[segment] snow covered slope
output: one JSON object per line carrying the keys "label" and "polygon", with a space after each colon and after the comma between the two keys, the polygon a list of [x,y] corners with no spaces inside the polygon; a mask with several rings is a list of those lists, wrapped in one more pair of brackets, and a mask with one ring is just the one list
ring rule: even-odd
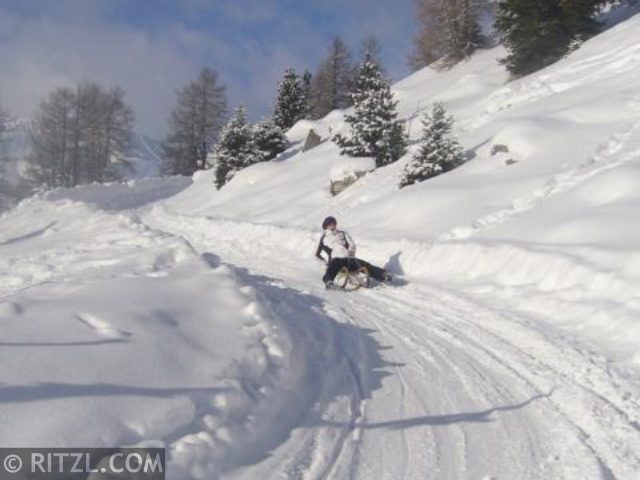
{"label": "snow covered slope", "polygon": [[[343,387],[352,404],[346,411],[335,401],[314,410],[267,459],[231,471],[229,478],[437,479],[448,478],[631,479],[640,477],[640,250],[638,222],[640,167],[640,15],[636,15],[597,37],[556,65],[512,83],[495,61],[504,55],[501,48],[485,51],[447,72],[421,71],[394,86],[413,139],[419,138],[419,113],[435,101],[444,101],[458,120],[458,131],[470,160],[456,171],[399,191],[396,185],[406,159],[367,175],[335,198],[328,193],[330,172],[346,162],[328,140],[309,152],[298,153],[309,127],[326,137],[343,129],[343,112],[334,112],[320,122],[300,122],[289,134],[295,146],[275,161],[246,169],[216,193],[210,172],[196,174],[193,185],[174,197],[149,207],[142,217],[147,224],[188,239],[201,252],[214,247],[223,259],[323,300],[325,311],[342,323],[363,328],[371,343],[343,341],[355,385]],[[347,296],[323,292],[318,282],[323,269],[311,260],[323,216],[333,213],[358,241],[360,255],[404,275],[409,284]],[[498,144],[509,151],[492,155]]]}
{"label": "snow covered slope", "polygon": [[[330,169],[346,161],[329,140],[309,152],[296,154],[298,143],[278,161],[256,165],[240,173],[219,192],[213,191],[211,173],[200,174],[191,188],[165,203],[167,209],[254,225],[260,237],[273,233],[273,224],[284,228],[302,257],[312,249],[312,233],[326,214],[334,214],[360,242],[362,254],[383,263],[393,256],[395,266],[408,275],[452,280],[497,299],[497,293],[520,308],[538,313],[546,320],[581,329],[611,353],[621,354],[626,361],[640,362],[639,288],[640,282],[640,231],[637,220],[640,199],[637,187],[640,177],[640,45],[636,36],[640,29],[639,14],[589,41],[565,59],[533,75],[508,83],[505,71],[496,61],[505,54],[501,47],[486,51],[444,73],[425,69],[394,85],[402,118],[407,119],[412,139],[420,137],[419,114],[436,100],[444,102],[457,119],[458,133],[471,159],[456,171],[399,191],[397,187],[399,173],[412,152],[394,165],[372,172],[335,198],[328,193]],[[325,136],[345,128],[339,111],[318,122],[301,122],[289,133],[299,143],[311,127]],[[507,145],[509,153],[491,154],[495,145]]]}

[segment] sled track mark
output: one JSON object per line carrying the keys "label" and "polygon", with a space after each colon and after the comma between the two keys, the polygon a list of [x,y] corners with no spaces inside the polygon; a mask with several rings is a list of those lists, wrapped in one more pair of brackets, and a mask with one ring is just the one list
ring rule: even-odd
{"label": "sled track mark", "polygon": [[[415,321],[417,312],[423,318],[425,310],[410,313],[399,304],[394,310],[403,312],[403,318],[391,318],[381,313],[380,309],[362,305],[359,310],[385,337],[399,339],[417,356],[412,359],[421,365],[419,371],[428,372],[432,370],[435,364],[444,365],[451,370],[455,377],[465,388],[470,399],[480,394],[485,397],[486,393],[477,391],[478,384],[495,385],[496,378],[487,378],[485,368],[479,368],[467,355],[451,357],[450,348],[452,344],[451,338],[426,334],[421,338],[409,328],[404,329],[400,326],[405,322],[409,325],[409,316]],[[459,425],[452,423],[449,428],[448,436],[439,440],[433,436],[433,429],[430,430],[439,469],[451,468],[440,475],[446,478],[467,478],[470,474],[467,467],[467,461],[469,454],[467,432],[463,419]],[[422,392],[411,387],[415,401],[424,413],[432,411],[427,402],[433,392],[430,388]],[[537,439],[530,434],[526,424],[521,423],[518,431],[526,431],[526,443],[534,446]],[[498,391],[503,402],[513,402],[517,401],[506,390]],[[418,383],[415,378],[412,384],[418,384],[424,388],[430,381],[424,374]],[[415,473],[411,475],[411,463],[406,463],[404,478],[415,478]],[[396,367],[396,372],[403,384],[408,385],[406,374]],[[406,436],[406,432],[402,429],[410,459],[412,450]],[[450,459],[455,456],[454,462],[444,466],[442,460]],[[468,378],[475,378],[475,384],[468,384]],[[431,351],[431,355],[424,354],[427,348]],[[458,436],[458,441],[454,442],[451,437]],[[433,333],[430,327],[427,332]]]}
{"label": "sled track mark", "polygon": [[[351,475],[357,470],[358,449],[361,442],[362,430],[362,425],[366,417],[366,398],[368,394],[368,387],[363,378],[357,363],[348,348],[341,344],[341,353],[345,359],[349,377],[354,388],[350,403],[350,418],[347,426],[343,428],[337,440],[334,444],[330,455],[324,468],[317,478],[321,480],[327,480],[333,477],[338,467],[343,470],[347,468]],[[358,339],[357,350],[357,356],[362,359],[365,354],[361,338]],[[343,308],[340,308],[340,312],[344,317],[347,323],[356,324]],[[349,455],[352,457],[341,461],[341,457]],[[348,452],[348,447],[353,447],[353,452]]]}
{"label": "sled track mark", "polygon": [[[400,388],[400,400],[402,407],[402,417],[406,417],[406,405],[408,386],[406,379],[403,372],[399,367],[394,365],[393,370],[398,377]],[[411,447],[405,430],[401,430],[403,445],[403,451],[405,455],[404,470],[401,478],[404,480],[409,478],[408,475],[411,463]],[[342,306],[342,310],[352,324],[358,325],[358,322]],[[371,317],[371,323],[382,332],[386,329]],[[356,307],[357,303],[351,300],[350,304],[350,308]]]}
{"label": "sled track mark", "polygon": [[[565,345],[560,348],[541,332],[522,322],[517,326],[526,328],[538,336],[543,336],[545,349],[552,348],[553,352],[537,355],[524,351],[481,325],[496,319],[508,320],[496,312],[488,316],[483,306],[482,318],[478,318],[477,312],[468,310],[469,306],[464,302],[467,308],[444,315],[430,311],[431,318],[439,321],[439,328],[433,328],[431,332],[448,337],[450,343],[458,345],[459,349],[472,348],[491,362],[511,371],[516,377],[530,386],[534,391],[543,392],[549,382],[559,387],[551,392],[547,399],[554,407],[555,412],[576,432],[581,444],[588,449],[602,474],[603,478],[627,478],[640,472],[640,459],[629,446],[625,447],[625,441],[640,446],[640,434],[637,423],[634,418],[640,411],[635,404],[630,405],[636,411],[631,415],[581,379],[574,377],[546,362],[544,358],[560,358],[559,364],[568,364],[567,370],[579,369],[575,357],[583,357],[578,352]],[[474,322],[463,325],[464,329],[451,329],[448,325],[454,318],[464,318],[470,316],[475,317]],[[563,400],[571,397],[573,388],[587,396],[577,405],[564,404]],[[414,305],[409,306],[401,300],[385,296],[384,301],[398,307],[420,308]],[[606,384],[610,379],[608,373],[603,371],[603,377],[591,382]],[[624,436],[624,440],[605,434],[613,427],[617,427],[616,433]],[[494,352],[509,353],[507,363]],[[581,408],[583,413],[573,411],[577,407]],[[626,455],[633,455],[631,463]],[[485,347],[497,344],[496,348]],[[425,301],[423,308],[429,308]],[[618,468],[611,465],[614,461]]]}

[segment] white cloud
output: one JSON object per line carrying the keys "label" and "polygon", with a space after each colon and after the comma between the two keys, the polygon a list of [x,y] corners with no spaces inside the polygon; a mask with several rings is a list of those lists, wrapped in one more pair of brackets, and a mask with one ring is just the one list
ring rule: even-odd
{"label": "white cloud", "polygon": [[194,77],[203,66],[211,66],[219,71],[222,81],[228,84],[231,104],[244,101],[254,113],[262,113],[269,108],[277,81],[285,67],[296,63],[295,48],[275,44],[270,46],[259,43],[249,35],[241,42],[233,41],[223,42],[212,33],[187,29],[183,24],[177,23],[155,31],[111,24],[101,21],[96,15],[89,17],[22,17],[2,11],[0,6],[0,57],[2,61],[0,72],[0,98],[7,109],[17,116],[29,117],[50,91],[60,86],[71,86],[83,79],[91,79],[106,85],[122,85],[127,91],[127,98],[135,107],[140,129],[157,136],[163,135],[168,116],[175,100],[175,92]]}
{"label": "white cloud", "polygon": [[166,119],[168,105],[172,103],[176,88],[192,77],[198,68],[195,62],[186,57],[181,50],[181,43],[171,31],[160,37],[154,37],[143,31],[110,26],[95,22],[83,23],[44,19],[27,19],[14,16],[10,31],[0,30],[0,35],[6,39],[0,44],[0,56],[2,63],[0,74],[0,89],[5,106],[14,114],[27,117],[32,113],[42,99],[54,88],[74,84],[81,79],[91,79],[107,85],[121,85],[128,91],[128,99],[136,108],[140,126],[158,135],[163,129]]}
{"label": "white cloud", "polygon": [[[223,27],[197,30],[186,27],[180,18],[163,20],[167,25],[135,26],[131,22],[115,21],[109,14],[110,1],[44,0],[23,3],[25,10],[5,9],[0,2],[0,99],[13,114],[29,117],[42,99],[53,89],[60,86],[71,86],[83,79],[92,79],[106,85],[120,85],[126,89],[129,101],[136,109],[139,129],[157,136],[162,135],[178,89],[193,78],[204,65],[218,70],[222,82],[227,84],[231,107],[243,100],[254,118],[270,111],[277,83],[286,67],[313,69],[325,54],[329,39],[340,32],[354,48],[362,37],[371,33],[379,35],[387,52],[397,60],[397,65],[388,65],[392,73],[401,69],[406,54],[394,39],[394,32],[406,30],[406,19],[390,15],[392,0],[354,0],[343,5],[337,0],[323,0],[309,7],[295,8],[295,3],[288,0],[243,0],[224,2],[208,0],[185,0],[180,4],[186,19],[213,12],[225,18]],[[345,11],[333,31],[321,23],[341,8]]]}

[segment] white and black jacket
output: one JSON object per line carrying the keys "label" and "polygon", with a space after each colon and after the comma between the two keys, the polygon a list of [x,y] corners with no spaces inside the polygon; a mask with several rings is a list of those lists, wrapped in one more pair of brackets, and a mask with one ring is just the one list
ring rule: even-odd
{"label": "white and black jacket", "polygon": [[351,256],[355,256],[356,250],[356,245],[353,239],[347,232],[339,230],[328,230],[323,233],[316,252],[317,257],[323,260],[322,252],[328,253],[328,261],[335,258],[346,258]]}

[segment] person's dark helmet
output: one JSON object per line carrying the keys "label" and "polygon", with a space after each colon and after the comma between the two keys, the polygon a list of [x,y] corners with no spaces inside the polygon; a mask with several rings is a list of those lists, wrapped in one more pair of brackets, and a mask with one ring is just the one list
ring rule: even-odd
{"label": "person's dark helmet", "polygon": [[337,225],[337,220],[332,216],[327,216],[322,223],[322,229],[325,230],[331,225]]}

